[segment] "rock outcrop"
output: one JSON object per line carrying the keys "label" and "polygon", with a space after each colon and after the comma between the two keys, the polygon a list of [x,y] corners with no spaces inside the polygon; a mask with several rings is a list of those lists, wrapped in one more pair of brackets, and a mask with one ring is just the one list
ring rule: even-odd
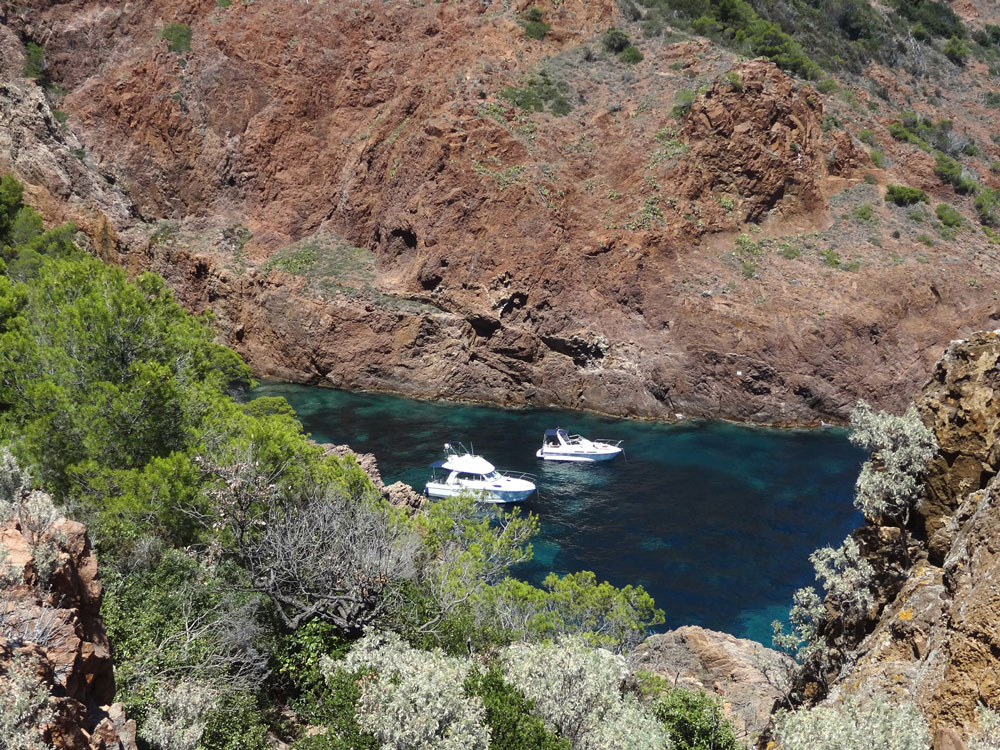
{"label": "rock outcrop", "polygon": [[960,738],[974,728],[977,705],[1000,706],[1000,545],[1000,481],[996,476],[1000,446],[1000,402],[997,397],[1000,374],[1000,332],[985,332],[951,344],[917,401],[925,423],[934,428],[940,449],[926,471],[927,496],[917,509],[930,537],[914,548],[915,564],[891,590],[898,592],[886,602],[874,630],[854,648],[850,664],[838,677],[828,701],[882,695],[916,703],[930,723],[937,748],[960,746]]}
{"label": "rock outcrop", "polygon": [[398,481],[390,485],[385,485],[380,474],[375,456],[369,453],[361,454],[357,453],[347,445],[341,445],[323,444],[324,451],[328,454],[332,454],[341,457],[351,456],[369,477],[376,488],[387,502],[398,507],[407,507],[415,510],[420,508],[425,502],[425,498],[419,494],[408,484]]}
{"label": "rock outcrop", "polygon": [[47,745],[62,750],[135,750],[136,723],[126,719],[120,704],[112,704],[115,688],[109,644],[99,613],[102,588],[97,576],[97,563],[84,525],[62,518],[51,524],[38,525],[29,520],[9,520],[0,525],[0,693],[9,687],[7,674],[14,662],[30,665],[47,698],[50,719],[39,728]]}
{"label": "rock outcrop", "polygon": [[649,637],[635,650],[636,668],[649,671],[678,686],[719,695],[723,710],[739,737],[750,740],[755,737],[768,725],[774,705],[784,698],[782,690],[794,665],[790,658],[755,642],[694,626],[687,626]]}
{"label": "rock outcrop", "polygon": [[[2,115],[0,166],[18,172],[47,217],[77,219],[97,251],[129,269],[161,272],[187,308],[215,311],[221,336],[263,375],[328,385],[505,404],[553,405],[662,419],[678,412],[785,424],[843,417],[859,395],[888,408],[908,402],[949,338],[986,326],[998,310],[991,293],[1000,271],[988,258],[987,238],[965,233],[962,252],[891,233],[898,218],[862,180],[868,157],[826,111],[837,103],[760,60],[742,61],[702,40],[642,40],[644,61],[629,67],[601,49],[600,34],[612,25],[631,27],[613,0],[539,2],[551,29],[543,41],[526,38],[520,19],[526,3],[303,3],[292,0],[258,3],[171,0],[126,4],[29,0],[3,11],[4,91],[19,92]],[[52,100],[65,116],[65,131],[35,84],[20,77],[19,43],[43,42]],[[867,226],[850,219],[863,202],[873,212]],[[695,97],[688,114],[673,109],[676,96]],[[181,35],[178,45],[163,38],[169,26]]]}

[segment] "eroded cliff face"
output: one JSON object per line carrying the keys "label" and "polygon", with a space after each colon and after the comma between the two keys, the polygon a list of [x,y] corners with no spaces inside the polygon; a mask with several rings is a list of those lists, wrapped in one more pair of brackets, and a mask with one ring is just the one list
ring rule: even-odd
{"label": "eroded cliff face", "polygon": [[97,573],[97,561],[83,524],[61,518],[52,524],[37,525],[31,520],[9,520],[0,524],[0,694],[15,700],[10,672],[13,662],[27,664],[47,698],[47,719],[38,727],[47,746],[65,750],[135,750],[135,722],[127,720],[120,704],[112,704],[115,688],[110,646],[99,612],[102,589]]}
{"label": "eroded cliff face", "polygon": [[1000,383],[1000,332],[985,332],[951,343],[916,402],[926,423],[934,429],[941,450],[927,468],[927,496],[918,508],[919,518],[930,536],[914,547],[915,563],[892,589],[895,593],[887,603],[874,630],[857,647],[849,667],[839,675],[830,700],[881,694],[916,702],[935,732],[935,748],[961,747],[961,737],[975,726],[975,710],[978,705],[1000,706],[1000,552],[1000,480],[995,479],[1000,457],[1000,401],[996,400]]}
{"label": "eroded cliff face", "polygon": [[[740,62],[702,40],[642,42],[645,60],[631,67],[601,49],[600,34],[611,25],[627,25],[612,0],[538,2],[552,28],[543,41],[528,39],[518,19],[528,3],[296,2],[256,3],[166,0],[124,5],[34,0],[6,8],[4,33],[44,43],[49,76],[67,93],[54,98],[68,115],[67,130],[8,118],[11,128],[42,134],[7,161],[41,199],[65,191],[65,175],[26,168],[23,153],[77,150],[84,171],[69,191],[81,205],[52,216],[103,214],[93,245],[131,269],[161,272],[189,308],[214,310],[222,336],[267,377],[506,404],[550,404],[656,418],[682,413],[775,422],[799,422],[844,415],[859,395],[888,407],[905,404],[950,337],[985,326],[998,309],[991,292],[1000,272],[984,253],[985,237],[963,237],[963,249],[916,245],[888,229],[898,218],[861,179],[870,166],[864,148],[843,130],[822,127],[827,106],[841,106],[762,61]],[[161,32],[171,23],[191,29],[190,49],[169,50]],[[858,228],[849,201],[875,203],[874,224]],[[671,112],[681,91],[700,92],[687,115]],[[12,56],[4,76],[15,89],[29,88]],[[895,172],[876,170],[879,183],[896,180]]]}

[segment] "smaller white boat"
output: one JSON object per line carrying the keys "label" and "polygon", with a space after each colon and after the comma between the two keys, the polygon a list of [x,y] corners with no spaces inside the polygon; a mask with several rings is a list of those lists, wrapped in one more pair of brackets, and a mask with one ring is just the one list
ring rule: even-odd
{"label": "smaller white boat", "polygon": [[571,435],[564,429],[558,428],[545,430],[541,447],[536,453],[536,457],[544,460],[576,462],[594,462],[610,460],[622,453],[621,441],[597,440],[590,440],[578,435]]}
{"label": "smaller white boat", "polygon": [[446,443],[445,448],[446,458],[431,464],[433,475],[431,480],[426,483],[425,494],[429,497],[449,497],[465,491],[471,492],[484,502],[497,503],[516,503],[527,499],[536,489],[535,484],[527,478],[526,474],[507,474],[497,471],[494,465],[482,457],[475,455],[460,444]]}

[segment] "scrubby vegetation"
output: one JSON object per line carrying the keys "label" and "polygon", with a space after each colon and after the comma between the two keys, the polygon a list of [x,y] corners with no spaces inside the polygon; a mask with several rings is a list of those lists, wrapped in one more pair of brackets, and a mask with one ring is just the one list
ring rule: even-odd
{"label": "scrubby vegetation", "polygon": [[902,207],[909,206],[922,202],[926,203],[929,199],[926,193],[920,189],[907,186],[890,184],[887,188],[885,197],[886,201]]}
{"label": "scrubby vegetation", "polygon": [[[285,401],[267,398],[246,402],[235,398],[251,384],[249,371],[234,353],[214,343],[209,317],[196,318],[182,311],[160,278],[146,273],[132,280],[76,248],[72,225],[45,230],[37,213],[22,204],[21,185],[7,176],[0,179],[0,356],[6,361],[0,379],[1,488],[5,497],[36,498],[30,487],[46,486],[62,510],[88,523],[100,555],[105,590],[102,614],[115,649],[117,690],[151,748],[267,748],[269,731],[305,748],[411,747],[464,747],[613,748],[627,735],[633,747],[662,747],[673,719],[623,689],[624,657],[663,615],[641,587],[615,588],[587,572],[550,577],[540,589],[510,577],[510,566],[529,559],[536,519],[515,513],[487,514],[469,497],[451,498],[418,512],[390,507],[353,460],[329,456],[308,440]],[[6,715],[23,738],[47,705],[25,682]],[[5,503],[4,514],[29,512]]]}
{"label": "scrubby vegetation", "polygon": [[[587,572],[549,576],[539,588],[511,577],[511,567],[530,559],[537,520],[529,515],[484,512],[471,497],[449,498],[419,511],[390,507],[353,460],[329,456],[307,439],[289,406],[282,399],[241,400],[252,379],[235,353],[214,343],[210,316],[194,317],[182,311],[161,279],[146,273],[133,280],[77,249],[72,225],[45,230],[12,177],[0,177],[0,431],[0,510],[30,528],[51,526],[57,509],[31,488],[45,486],[61,510],[89,524],[100,555],[105,591],[102,615],[114,645],[118,691],[145,744],[153,748],[252,750],[270,746],[269,732],[298,747],[316,750],[380,748],[675,748],[735,750],[739,743],[716,701],[698,693],[628,679],[627,654],[664,615],[641,587],[616,588]],[[801,662],[792,694],[808,679],[823,682],[842,656],[830,648],[828,607],[839,614],[841,634],[870,620],[876,573],[852,537],[838,548],[819,549],[811,558],[826,601],[811,587],[795,593],[788,633],[777,623],[775,643]],[[859,405],[852,418],[854,441],[874,452],[858,479],[856,504],[870,520],[905,528],[923,465],[936,445],[913,411],[894,418]],[[820,709],[783,716],[775,729],[780,748],[926,747],[926,730],[912,710],[848,704],[843,710]],[[27,675],[30,665],[17,662],[2,679],[0,727],[31,743],[48,706]],[[758,243],[743,235],[736,250],[751,258]]]}
{"label": "scrubby vegetation", "polygon": [[[909,43],[916,38],[929,50],[941,39],[940,53],[957,64],[964,64],[970,51],[965,39],[968,35],[961,21],[948,4],[940,0],[893,0],[884,6],[877,6],[864,0],[837,0],[830,2],[799,0],[777,3],[766,0],[624,0],[621,4],[626,17],[641,21],[644,32],[651,36],[662,33],[667,27],[680,25],[748,56],[766,56],[787,71],[805,78],[819,80],[825,71],[848,71],[859,74],[869,62],[878,61],[892,66],[907,65],[915,53]],[[993,43],[987,33],[983,42]]]}

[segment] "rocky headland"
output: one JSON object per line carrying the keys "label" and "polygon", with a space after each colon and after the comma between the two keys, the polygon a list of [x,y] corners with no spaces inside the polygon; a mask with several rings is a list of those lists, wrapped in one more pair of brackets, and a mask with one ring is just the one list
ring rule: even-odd
{"label": "rocky headland", "polygon": [[996,478],[1000,462],[1000,402],[997,397],[1000,380],[1000,332],[994,331],[951,342],[916,402],[924,423],[934,430],[940,451],[929,464],[924,479],[925,495],[909,528],[909,565],[899,558],[899,528],[866,526],[854,534],[882,577],[876,589],[876,615],[856,640],[842,635],[834,612],[826,630],[832,646],[843,656],[826,703],[886,695],[896,702],[914,702],[928,720],[937,750],[965,747],[961,741],[976,725],[977,706],[995,706],[1000,700],[1000,632],[996,626],[1000,612],[998,541],[1000,537],[1000,486]]}

